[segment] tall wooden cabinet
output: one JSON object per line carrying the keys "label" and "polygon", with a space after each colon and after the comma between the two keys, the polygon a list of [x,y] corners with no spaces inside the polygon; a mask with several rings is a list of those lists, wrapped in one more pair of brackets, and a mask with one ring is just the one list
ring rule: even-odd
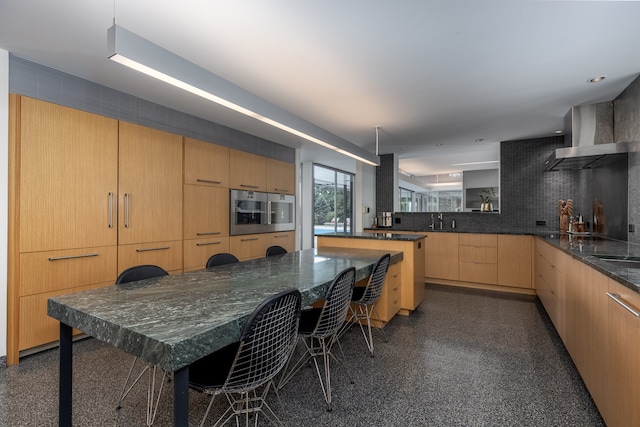
{"label": "tall wooden cabinet", "polygon": [[184,270],[192,270],[204,268],[210,256],[218,253],[229,252],[229,148],[185,137],[184,151]]}
{"label": "tall wooden cabinet", "polygon": [[177,135],[125,122],[120,122],[119,143],[118,243],[119,245],[118,268],[120,272],[132,266],[140,264],[157,264],[168,271],[182,271],[182,200],[183,196],[182,173],[182,137]]}
{"label": "tall wooden cabinet", "polygon": [[15,181],[10,197],[16,202],[13,206],[10,236],[11,254],[19,253],[9,267],[8,363],[16,363],[18,351],[58,339],[58,323],[46,315],[47,299],[51,296],[112,284],[117,274],[117,221],[118,121],[29,98],[11,95],[11,139]]}

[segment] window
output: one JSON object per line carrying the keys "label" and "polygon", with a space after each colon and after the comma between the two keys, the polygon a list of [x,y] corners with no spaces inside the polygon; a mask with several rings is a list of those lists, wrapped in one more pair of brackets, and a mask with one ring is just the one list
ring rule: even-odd
{"label": "window", "polygon": [[399,187],[400,207],[400,212],[413,212],[413,198],[414,192],[410,190]]}
{"label": "window", "polygon": [[351,233],[351,226],[353,222],[353,195],[354,175],[324,166],[313,165],[313,179],[314,193],[313,204],[314,235],[319,234],[335,232],[344,232]]}

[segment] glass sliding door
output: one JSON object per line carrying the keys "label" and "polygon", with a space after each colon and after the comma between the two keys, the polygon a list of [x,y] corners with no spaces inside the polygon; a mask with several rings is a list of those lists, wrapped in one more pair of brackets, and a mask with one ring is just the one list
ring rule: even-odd
{"label": "glass sliding door", "polygon": [[313,168],[314,206],[313,210],[314,230],[314,235],[319,234],[335,232],[342,232],[351,233],[351,226],[353,222],[353,195],[354,175],[334,169],[314,164]]}

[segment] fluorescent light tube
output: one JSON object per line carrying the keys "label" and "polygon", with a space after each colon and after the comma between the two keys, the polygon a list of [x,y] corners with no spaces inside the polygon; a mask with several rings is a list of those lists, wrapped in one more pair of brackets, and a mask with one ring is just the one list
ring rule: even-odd
{"label": "fluorescent light tube", "polygon": [[314,143],[374,166],[379,165],[379,157],[370,152],[272,104],[237,86],[119,26],[113,25],[108,31],[108,58],[135,70],[208,100]]}

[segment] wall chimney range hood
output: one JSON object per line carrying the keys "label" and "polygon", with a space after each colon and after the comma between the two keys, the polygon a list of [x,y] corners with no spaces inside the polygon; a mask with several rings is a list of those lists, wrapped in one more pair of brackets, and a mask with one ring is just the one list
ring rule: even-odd
{"label": "wall chimney range hood", "polygon": [[640,151],[638,142],[614,142],[614,105],[612,101],[572,107],[565,119],[565,147],[556,149],[545,161],[544,171],[550,171],[590,169],[604,165],[613,157],[632,151]]}

